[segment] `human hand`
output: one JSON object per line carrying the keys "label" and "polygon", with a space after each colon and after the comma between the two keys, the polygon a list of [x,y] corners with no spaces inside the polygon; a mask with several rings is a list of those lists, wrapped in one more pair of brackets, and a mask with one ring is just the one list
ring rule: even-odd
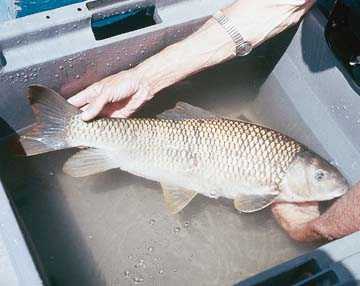
{"label": "human hand", "polygon": [[130,69],[107,77],[91,85],[82,91],[68,99],[68,102],[79,108],[83,111],[81,118],[86,121],[90,120],[101,114],[108,117],[128,117],[147,101],[153,97],[153,94],[147,80],[138,72],[134,69]]}
{"label": "human hand", "polygon": [[277,220],[287,233],[294,239],[300,241],[332,240],[340,238],[360,230],[360,210],[359,206],[360,200],[360,181],[348,192],[334,203],[330,208],[321,215],[320,214],[318,208],[318,203],[298,204],[289,203],[283,204],[275,204],[272,207],[273,214]]}

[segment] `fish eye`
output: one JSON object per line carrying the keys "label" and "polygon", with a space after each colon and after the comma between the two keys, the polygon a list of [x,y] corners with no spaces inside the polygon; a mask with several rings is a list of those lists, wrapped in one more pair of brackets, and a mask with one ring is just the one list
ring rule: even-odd
{"label": "fish eye", "polygon": [[318,180],[318,182],[322,180],[325,176],[325,172],[322,170],[316,170],[314,177],[317,182]]}

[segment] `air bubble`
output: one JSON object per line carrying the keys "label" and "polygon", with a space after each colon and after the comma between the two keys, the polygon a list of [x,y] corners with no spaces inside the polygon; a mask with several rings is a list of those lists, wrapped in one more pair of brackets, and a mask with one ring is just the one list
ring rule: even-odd
{"label": "air bubble", "polygon": [[124,273],[125,278],[126,277],[130,277],[130,271],[129,270],[125,270]]}
{"label": "air bubble", "polygon": [[141,260],[133,266],[136,268],[142,268],[140,267],[146,268],[146,266],[143,259],[139,259]]}
{"label": "air bubble", "polygon": [[144,278],[140,277],[134,277],[133,280],[135,283],[136,284],[144,282]]}
{"label": "air bubble", "polygon": [[132,260],[133,258],[132,254],[131,256],[130,254],[128,257],[129,260]]}
{"label": "air bubble", "polygon": [[154,225],[156,221],[155,219],[150,219],[149,222],[150,225]]}
{"label": "air bubble", "polygon": [[54,176],[55,175],[54,172],[50,171],[52,172],[49,172],[50,177],[51,176]]}
{"label": "air bubble", "polygon": [[175,227],[174,230],[175,234],[176,233],[180,232],[181,228],[179,227]]}
{"label": "air bubble", "polygon": [[148,252],[152,253],[150,252],[153,252],[153,247],[149,246],[151,247],[148,247],[147,251],[148,249]]}
{"label": "air bubble", "polygon": [[80,75],[76,75],[75,77],[76,79],[80,79]]}
{"label": "air bubble", "polygon": [[59,67],[60,70],[63,70],[64,68],[61,64]]}
{"label": "air bubble", "polygon": [[190,222],[185,222],[184,225],[185,228],[188,228],[190,226]]}
{"label": "air bubble", "polygon": [[160,275],[164,274],[164,270],[162,269],[160,269],[159,272]]}

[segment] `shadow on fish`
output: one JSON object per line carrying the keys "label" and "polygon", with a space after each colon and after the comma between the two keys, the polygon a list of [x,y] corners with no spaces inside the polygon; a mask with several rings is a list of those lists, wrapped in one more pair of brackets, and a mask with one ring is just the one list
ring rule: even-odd
{"label": "shadow on fish", "polygon": [[76,147],[86,147],[67,160],[63,167],[64,172],[74,177],[83,177],[117,168],[150,180],[160,182],[163,190],[166,205],[172,214],[180,212],[198,193],[213,198],[223,197],[234,200],[234,206],[239,212],[249,213],[258,211],[274,203],[283,202],[299,203],[329,200],[343,195],[348,189],[348,183],[336,168],[298,142],[274,130],[249,122],[222,118],[209,112],[185,103],[178,103],[175,108],[164,112],[156,118],[144,118],[114,119],[106,118],[85,122],[80,119],[80,111],[54,91],[43,86],[35,85],[29,87],[28,94],[37,122],[20,134],[20,140],[27,156],[35,155],[57,150]]}

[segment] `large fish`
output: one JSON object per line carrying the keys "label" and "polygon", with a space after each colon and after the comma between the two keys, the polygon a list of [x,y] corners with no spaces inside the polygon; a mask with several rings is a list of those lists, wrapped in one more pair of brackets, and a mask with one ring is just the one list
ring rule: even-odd
{"label": "large fish", "polygon": [[99,119],[84,123],[79,116],[80,111],[70,104],[56,92],[45,87],[36,85],[29,88],[29,96],[37,122],[21,136],[22,145],[27,155],[33,155],[73,147],[89,147],[79,151],[66,162],[63,168],[64,172],[75,177],[87,176],[114,168],[118,168],[136,175],[161,183],[166,204],[172,213],[176,213],[183,209],[194,197],[197,193],[213,198],[223,197],[234,200],[235,208],[242,212],[252,212],[260,210],[275,202],[304,202],[329,200],[343,195],[348,189],[348,183],[338,171],[324,160],[294,140],[274,130],[247,122],[220,118],[199,108],[180,102],[174,109],[162,113],[159,118],[109,119]]}

